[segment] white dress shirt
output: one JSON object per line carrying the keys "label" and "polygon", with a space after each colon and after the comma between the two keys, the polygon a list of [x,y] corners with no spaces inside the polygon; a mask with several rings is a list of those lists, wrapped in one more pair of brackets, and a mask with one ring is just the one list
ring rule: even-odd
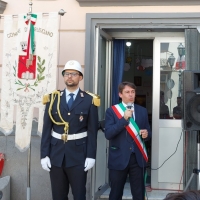
{"label": "white dress shirt", "polygon": [[[134,103],[132,103],[132,105],[131,109],[133,112],[133,118],[135,121],[135,116],[134,107]],[[127,103],[126,105],[123,101],[122,103],[125,108],[127,108]]]}
{"label": "white dress shirt", "polygon": [[79,91],[79,88],[73,92],[71,92],[66,89],[65,88],[66,96],[66,101],[68,104],[68,100],[69,100],[71,96],[69,94],[73,93],[74,94],[73,97],[74,101]]}

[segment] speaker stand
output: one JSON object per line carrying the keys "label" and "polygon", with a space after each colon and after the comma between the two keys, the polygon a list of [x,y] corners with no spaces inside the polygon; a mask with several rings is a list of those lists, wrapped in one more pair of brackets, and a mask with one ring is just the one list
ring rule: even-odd
{"label": "speaker stand", "polygon": [[193,173],[192,173],[188,182],[186,185],[185,189],[183,190],[186,191],[192,180],[195,174],[197,175],[197,190],[200,190],[200,175],[199,177],[200,169],[200,131],[197,131],[197,170],[196,167],[194,170],[193,168]]}

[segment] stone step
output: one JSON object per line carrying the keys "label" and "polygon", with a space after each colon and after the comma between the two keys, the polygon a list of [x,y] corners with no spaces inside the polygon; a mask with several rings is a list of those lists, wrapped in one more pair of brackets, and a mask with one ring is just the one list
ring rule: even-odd
{"label": "stone step", "polygon": [[[163,200],[166,196],[167,194],[171,193],[175,193],[175,191],[165,190],[151,190],[147,191],[147,193],[146,200]],[[124,188],[124,192],[122,200],[132,200],[132,196],[131,194],[130,187],[129,183],[126,183]],[[110,188],[109,188],[96,200],[109,200],[109,198]]]}

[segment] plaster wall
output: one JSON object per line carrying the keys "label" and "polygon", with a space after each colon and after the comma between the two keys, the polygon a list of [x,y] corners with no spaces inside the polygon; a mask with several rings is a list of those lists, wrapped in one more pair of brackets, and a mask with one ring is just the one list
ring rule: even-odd
{"label": "plaster wall", "polygon": [[[63,8],[67,13],[61,17],[60,32],[59,53],[57,81],[58,89],[63,89],[64,85],[62,79],[61,72],[63,67],[68,60],[73,59],[78,60],[81,64],[84,71],[85,59],[84,61],[85,51],[85,27],[86,13],[138,13],[153,12],[157,13],[168,12],[172,12],[176,13],[181,12],[199,12],[200,6],[137,6],[121,7],[117,6],[109,7],[80,7],[76,0],[59,0],[49,1],[33,0],[33,12],[38,12],[47,13],[53,11],[58,11]],[[5,153],[6,159],[2,176],[11,175],[11,200],[17,199],[22,200],[26,200],[27,174],[27,151],[22,153],[17,150],[14,143],[14,134],[6,137],[0,133],[0,152]],[[40,155],[39,151],[40,145],[40,137],[36,135],[33,127],[33,134],[31,142],[31,147],[32,151],[31,158],[31,195],[33,200],[51,200],[51,193],[50,182],[48,173],[43,170],[40,165]],[[29,0],[19,0],[15,1],[11,0],[7,0],[7,6],[3,15],[13,15],[21,13],[27,13],[29,10]],[[3,39],[3,18],[0,23],[0,46],[2,47]],[[89,195],[90,175],[89,173],[87,188],[87,195]],[[2,65],[2,48],[0,49],[0,65]],[[83,90],[83,83],[88,80],[83,80],[80,85]],[[0,66],[0,77],[2,68]],[[0,78],[0,88],[2,87]],[[37,124],[34,125],[36,130]],[[70,200],[73,198],[70,195]],[[87,200],[91,200],[88,197]],[[0,98],[1,100],[1,93]]]}
{"label": "plaster wall", "polygon": [[[34,12],[38,12],[47,13],[53,11],[58,11],[63,8],[67,13],[61,17],[61,23],[60,28],[61,32],[60,49],[60,54],[59,65],[65,65],[66,61],[73,58],[78,60],[84,66],[85,44],[85,27],[86,13],[138,13],[153,12],[157,13],[168,12],[172,12],[176,13],[181,12],[199,12],[200,6],[139,6],[128,6],[122,7],[118,6],[102,7],[80,7],[78,2],[75,0],[59,0],[49,1],[33,0],[32,3],[33,3],[32,10]],[[6,15],[12,14],[27,13],[29,10],[29,0],[19,0],[15,1],[11,0],[7,0],[7,5],[6,9],[3,14]],[[1,22],[1,30],[3,30],[2,26],[3,20]]]}

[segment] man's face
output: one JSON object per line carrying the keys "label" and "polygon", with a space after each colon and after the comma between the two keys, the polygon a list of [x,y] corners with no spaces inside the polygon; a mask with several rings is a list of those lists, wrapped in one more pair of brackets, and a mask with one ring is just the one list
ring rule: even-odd
{"label": "man's face", "polygon": [[64,81],[67,87],[75,87],[79,85],[79,81],[81,81],[83,77],[79,75],[79,72],[75,70],[65,70],[64,75]]}
{"label": "man's face", "polygon": [[129,103],[133,103],[135,100],[135,96],[136,94],[135,89],[132,88],[126,85],[121,94],[120,92],[119,95],[122,100],[125,104]]}

